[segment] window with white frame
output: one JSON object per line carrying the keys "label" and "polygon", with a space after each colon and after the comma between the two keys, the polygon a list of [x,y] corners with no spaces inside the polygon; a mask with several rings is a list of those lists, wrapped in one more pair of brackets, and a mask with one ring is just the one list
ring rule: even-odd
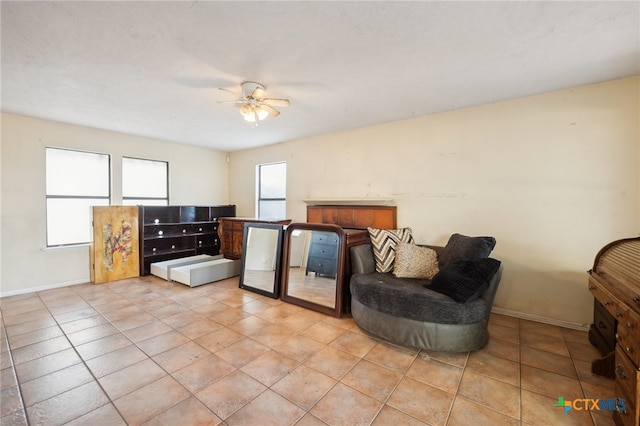
{"label": "window with white frame", "polygon": [[127,157],[123,157],[122,162],[122,185],[123,205],[168,205],[168,162]]}
{"label": "window with white frame", "polygon": [[286,217],[286,162],[263,164],[257,166],[257,197],[258,217],[262,219],[281,219]]}
{"label": "window with white frame", "polygon": [[90,242],[92,238],[91,215],[91,206],[106,206],[110,204],[110,155],[55,148],[46,148],[46,217],[47,227],[46,232],[47,246],[55,246],[86,243]]}

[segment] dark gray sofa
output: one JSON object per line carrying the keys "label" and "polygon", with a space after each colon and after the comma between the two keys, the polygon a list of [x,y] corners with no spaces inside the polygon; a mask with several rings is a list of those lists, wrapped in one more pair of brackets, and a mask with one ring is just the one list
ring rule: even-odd
{"label": "dark gray sofa", "polygon": [[[375,271],[375,262],[371,244],[354,246],[350,249],[352,272],[350,284],[352,315],[359,327],[370,334],[398,344],[441,352],[464,352],[480,349],[488,342],[489,336],[487,327],[496,292],[501,278],[503,268],[501,264],[491,278],[487,289],[477,298],[466,303],[460,303],[448,296],[425,287],[431,280],[410,278],[397,278],[391,273],[379,273]],[[434,249],[439,256],[445,248],[437,246],[425,246]]]}

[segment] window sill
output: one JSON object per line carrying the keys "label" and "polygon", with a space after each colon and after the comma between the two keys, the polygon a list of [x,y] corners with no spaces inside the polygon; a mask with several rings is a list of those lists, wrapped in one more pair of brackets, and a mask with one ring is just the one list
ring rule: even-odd
{"label": "window sill", "polygon": [[73,251],[79,249],[86,248],[90,247],[91,243],[83,243],[81,244],[65,245],[55,246],[51,246],[42,248],[42,251],[48,252],[52,252]]}

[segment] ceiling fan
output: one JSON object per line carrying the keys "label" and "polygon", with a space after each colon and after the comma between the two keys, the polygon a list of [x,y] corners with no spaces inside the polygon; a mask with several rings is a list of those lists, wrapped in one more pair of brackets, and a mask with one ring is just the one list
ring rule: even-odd
{"label": "ceiling fan", "polygon": [[[239,111],[245,120],[251,122],[256,122],[261,121],[270,116],[275,117],[281,113],[273,107],[290,107],[289,99],[267,98],[265,88],[262,84],[250,81],[246,81],[241,84],[241,98],[230,101],[220,101],[223,103],[229,102],[239,104]],[[220,90],[230,92],[237,96],[237,94],[230,90],[225,88],[219,88]]]}

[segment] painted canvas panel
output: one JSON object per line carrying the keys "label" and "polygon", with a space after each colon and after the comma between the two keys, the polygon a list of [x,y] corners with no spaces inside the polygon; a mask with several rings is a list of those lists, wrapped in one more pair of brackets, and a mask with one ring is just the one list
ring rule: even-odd
{"label": "painted canvas panel", "polygon": [[138,206],[93,206],[93,241],[91,253],[92,280],[95,284],[139,276]]}

